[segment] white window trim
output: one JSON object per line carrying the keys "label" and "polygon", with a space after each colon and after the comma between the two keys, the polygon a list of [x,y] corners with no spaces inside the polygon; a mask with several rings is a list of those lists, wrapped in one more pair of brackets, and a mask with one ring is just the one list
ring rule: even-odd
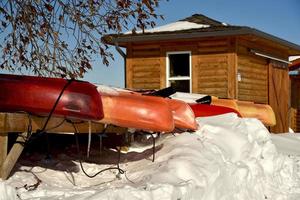
{"label": "white window trim", "polygon": [[[190,82],[190,94],[192,91],[192,52],[190,51],[171,51],[166,53],[166,86],[169,87],[170,85],[170,81],[173,80],[189,80]],[[190,72],[189,76],[171,77],[170,76],[169,55],[173,55],[171,54],[189,54],[189,72]]]}

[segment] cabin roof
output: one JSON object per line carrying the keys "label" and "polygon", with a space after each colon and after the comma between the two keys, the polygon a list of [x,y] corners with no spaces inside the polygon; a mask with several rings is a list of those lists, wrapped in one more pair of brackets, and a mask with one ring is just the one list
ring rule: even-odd
{"label": "cabin roof", "polygon": [[293,71],[300,70],[300,58],[298,59],[297,59],[293,61],[292,62],[289,66],[289,71]]}
{"label": "cabin roof", "polygon": [[291,50],[289,54],[292,55],[300,54],[300,46],[288,41],[275,36],[253,28],[245,26],[237,26],[218,21],[201,14],[196,14],[178,21],[150,29],[142,30],[134,32],[130,31],[125,33],[119,34],[112,34],[104,36],[104,41],[110,44],[115,45],[126,46],[127,43],[134,42],[165,41],[170,40],[187,39],[191,39],[205,37],[231,36],[248,35],[258,37],[275,42],[283,46],[287,47]]}

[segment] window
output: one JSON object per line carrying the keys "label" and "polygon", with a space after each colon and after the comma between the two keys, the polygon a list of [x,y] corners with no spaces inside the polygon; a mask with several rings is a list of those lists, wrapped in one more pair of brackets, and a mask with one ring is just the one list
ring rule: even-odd
{"label": "window", "polygon": [[167,55],[167,72],[166,76],[167,86],[172,86],[176,91],[183,92],[191,92],[191,52],[168,52]]}

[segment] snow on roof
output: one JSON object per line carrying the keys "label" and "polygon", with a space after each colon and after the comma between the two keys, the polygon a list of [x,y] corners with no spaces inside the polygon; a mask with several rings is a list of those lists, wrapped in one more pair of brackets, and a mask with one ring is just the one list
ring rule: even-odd
{"label": "snow on roof", "polygon": [[290,56],[289,59],[290,62],[295,60],[300,59],[300,56]]}
{"label": "snow on roof", "polygon": [[[196,29],[203,28],[207,28],[211,26],[207,24],[199,24],[191,22],[185,21],[178,21],[176,22],[175,22],[165,25],[150,29],[145,30],[145,33],[152,33],[165,32],[169,32],[185,30]],[[131,34],[132,32],[130,31],[128,32],[124,33],[126,34]],[[137,33],[142,33],[142,31],[140,30],[138,31],[135,32]]]}

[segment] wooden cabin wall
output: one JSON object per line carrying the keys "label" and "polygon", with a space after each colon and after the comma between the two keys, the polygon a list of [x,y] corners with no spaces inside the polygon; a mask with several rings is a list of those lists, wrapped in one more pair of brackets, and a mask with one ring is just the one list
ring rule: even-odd
{"label": "wooden cabin wall", "polygon": [[139,44],[132,44],[127,47],[127,87],[138,89],[157,89],[166,87],[166,56],[167,52],[178,51],[192,51],[192,91],[195,93],[199,93],[212,95],[225,98],[236,98],[236,83],[235,79],[236,75],[236,55],[233,51],[232,46],[232,41],[228,38],[222,38],[220,39],[204,39],[192,41],[162,42],[158,42],[154,44],[149,43]]}
{"label": "wooden cabin wall", "polygon": [[160,60],[160,45],[142,45],[131,45],[127,47],[126,74],[127,72],[126,80],[126,84],[128,88],[143,89],[160,89],[160,67],[161,69]]}
{"label": "wooden cabin wall", "polygon": [[196,70],[197,76],[197,80],[196,93],[207,94],[224,98],[235,98],[236,84],[235,76],[236,64],[235,62],[236,58],[236,54],[232,52],[235,45],[231,45],[231,40],[228,38],[223,38],[219,39],[201,40],[198,43],[198,53]]}
{"label": "wooden cabin wall", "polygon": [[290,76],[291,78],[291,107],[295,108],[296,109],[300,109],[300,75],[296,76]]}
{"label": "wooden cabin wall", "polygon": [[282,59],[287,60],[288,56],[285,50],[278,47],[278,44],[271,43],[269,44],[261,45],[260,41],[247,41],[242,38],[239,38],[237,51],[238,55],[238,72],[241,72],[242,80],[238,84],[238,98],[241,100],[247,100],[259,103],[265,103],[270,105],[275,113],[276,121],[276,125],[270,128],[270,131],[274,133],[282,133],[288,131],[289,123],[289,118],[288,111],[290,99],[289,92],[289,84],[288,69],[283,67],[283,63],[277,63],[271,60],[255,55],[249,51],[252,49],[262,52],[267,52],[266,54]]}
{"label": "wooden cabin wall", "polygon": [[238,46],[238,65],[237,70],[241,78],[238,82],[238,99],[245,101],[252,101],[257,103],[261,103],[268,104],[268,62],[266,59],[256,56],[252,55],[249,51],[249,47],[247,45],[240,42]]}
{"label": "wooden cabin wall", "polygon": [[299,75],[297,76],[291,76],[291,112],[290,112],[292,120],[291,121],[291,126],[295,132],[300,133],[300,77]]}

